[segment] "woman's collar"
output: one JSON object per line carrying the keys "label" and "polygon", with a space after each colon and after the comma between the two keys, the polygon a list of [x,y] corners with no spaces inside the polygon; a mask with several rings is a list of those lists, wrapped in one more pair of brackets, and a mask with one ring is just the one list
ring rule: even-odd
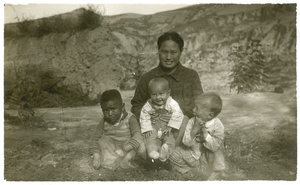
{"label": "woman's collar", "polygon": [[178,63],[178,64],[175,70],[171,73],[165,73],[161,67],[161,66],[159,63],[158,70],[155,76],[164,76],[169,75],[175,79],[176,81],[180,81],[180,71],[182,70],[179,70],[183,67],[181,63]]}

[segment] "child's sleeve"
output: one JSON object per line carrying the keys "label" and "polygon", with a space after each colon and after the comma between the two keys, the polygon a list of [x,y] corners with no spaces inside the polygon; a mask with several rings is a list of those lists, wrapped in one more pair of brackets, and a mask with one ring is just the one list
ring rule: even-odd
{"label": "child's sleeve", "polygon": [[180,127],[182,123],[184,116],[184,115],[179,105],[175,100],[170,97],[167,101],[167,109],[171,110],[172,114],[170,120],[168,124],[168,126],[173,128],[179,130]]}
{"label": "child's sleeve", "polygon": [[150,112],[152,109],[151,105],[147,102],[143,107],[141,111],[140,118],[141,132],[143,133],[153,130],[151,123],[151,117]]}
{"label": "child's sleeve", "polygon": [[205,141],[203,143],[204,147],[205,147],[213,152],[217,151],[223,142],[224,138],[224,127],[221,121],[220,120],[216,120],[214,126],[212,133],[209,133],[205,139]]}
{"label": "child's sleeve", "polygon": [[128,144],[132,146],[135,150],[138,149],[138,148],[143,141],[143,137],[142,136],[140,127],[135,115],[132,115],[129,120],[129,124],[132,137],[129,141]]}
{"label": "child's sleeve", "polygon": [[194,124],[193,117],[192,120],[191,118],[187,124],[184,135],[182,140],[183,144],[189,147],[190,147],[195,144],[195,142],[194,138],[191,138],[191,132]]}
{"label": "child's sleeve", "polygon": [[99,155],[101,151],[98,144],[99,139],[102,137],[105,131],[104,130],[104,121],[105,120],[101,119],[90,139],[89,150],[89,152],[91,155],[95,153],[99,153]]}

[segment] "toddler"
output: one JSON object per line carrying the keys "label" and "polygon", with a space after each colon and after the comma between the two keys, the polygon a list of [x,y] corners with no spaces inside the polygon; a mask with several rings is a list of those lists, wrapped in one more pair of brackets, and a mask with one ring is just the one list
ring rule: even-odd
{"label": "toddler", "polygon": [[103,117],[98,125],[91,138],[90,146],[89,147],[89,151],[93,158],[93,165],[96,170],[100,167],[111,169],[114,169],[120,166],[120,167],[125,169],[133,166],[130,161],[136,154],[137,150],[141,154],[145,153],[143,138],[140,131],[140,127],[138,122],[133,114],[125,110],[125,107],[120,94],[119,91],[113,89],[105,91],[101,96],[100,102],[103,114]]}
{"label": "toddler", "polygon": [[188,121],[182,141],[184,145],[183,147],[177,147],[175,151],[171,154],[170,160],[173,167],[182,173],[186,172],[190,169],[199,166],[203,175],[208,177],[208,180],[216,180],[221,177],[221,173],[225,168],[225,163],[223,153],[224,127],[221,121],[217,117],[222,109],[222,101],[219,95],[212,93],[203,93],[197,97],[195,103],[195,107],[193,110],[195,116]]}

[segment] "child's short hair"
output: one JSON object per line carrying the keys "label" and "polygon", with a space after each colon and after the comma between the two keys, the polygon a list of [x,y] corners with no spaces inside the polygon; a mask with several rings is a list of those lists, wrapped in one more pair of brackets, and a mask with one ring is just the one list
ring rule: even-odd
{"label": "child's short hair", "polygon": [[206,103],[206,106],[210,107],[210,111],[212,111],[215,115],[215,117],[221,112],[222,108],[222,100],[220,96],[216,93],[212,92],[205,92],[207,93],[203,93],[197,97],[195,102],[202,102]]}
{"label": "child's short hair", "polygon": [[121,103],[122,103],[122,99],[121,95],[119,91],[115,89],[111,89],[109,90],[105,90],[107,91],[103,92],[100,98],[100,103],[102,106],[104,102],[105,103],[112,100],[115,100]]}
{"label": "child's short hair", "polygon": [[170,88],[168,80],[163,77],[155,77],[151,79],[148,85],[148,89],[150,90],[151,89],[151,85],[155,84],[156,83],[161,83],[166,87],[168,88],[165,90],[169,90]]}

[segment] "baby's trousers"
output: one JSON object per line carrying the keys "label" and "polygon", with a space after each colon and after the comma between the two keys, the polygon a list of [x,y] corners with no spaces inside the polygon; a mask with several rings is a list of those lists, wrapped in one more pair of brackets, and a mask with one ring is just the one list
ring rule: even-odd
{"label": "baby's trousers", "polygon": [[225,162],[222,148],[214,152],[213,152],[209,150],[204,147],[201,147],[201,155],[199,160],[195,159],[192,155],[191,152],[191,148],[184,146],[179,146],[181,147],[176,147],[176,148],[169,158],[173,167],[173,168],[182,173],[186,173],[188,171],[192,168],[199,167],[201,170],[202,175],[208,175],[215,171],[220,171],[225,170]]}
{"label": "baby's trousers", "polygon": [[181,147],[176,147],[174,151],[172,153],[169,159],[173,168],[183,174],[190,170],[191,169],[197,167],[199,167],[199,160],[194,158],[191,153],[191,149],[189,147],[183,146],[179,146]]}
{"label": "baby's trousers", "polygon": [[147,138],[145,138],[145,144],[148,155],[151,151],[155,151],[159,152],[162,145],[163,144],[167,144],[170,152],[175,148],[175,139],[173,133],[171,132],[167,134],[162,135],[159,139],[158,136],[158,132],[161,128],[161,132],[162,131],[169,127],[167,126],[169,121],[172,115],[165,110],[160,110],[155,113],[151,115],[151,120],[153,131],[153,133]]}
{"label": "baby's trousers", "polygon": [[[103,135],[98,141],[98,144],[101,151],[101,166],[105,168],[111,169],[115,169],[119,165],[122,160],[122,157],[119,157],[115,151],[118,149],[120,149],[120,146],[125,143],[121,143],[117,142],[110,137],[108,136]],[[133,150],[132,149],[133,156],[135,155],[135,151]]]}
{"label": "baby's trousers", "polygon": [[172,151],[175,147],[175,139],[173,134],[171,131],[169,134],[165,135],[160,138],[158,138],[158,131],[155,129],[154,129],[152,134],[147,138],[145,138],[145,143],[146,149],[148,153],[148,154],[153,151],[155,151],[159,152],[161,147],[163,144],[167,144],[169,148],[169,151]]}
{"label": "baby's trousers", "polygon": [[200,160],[201,168],[205,171],[211,171],[209,172],[217,171],[221,171],[225,169],[225,161],[223,152],[223,148],[222,147],[216,151],[214,152],[213,152],[203,147],[201,151],[202,153],[201,158],[200,156]]}
{"label": "baby's trousers", "polygon": [[[103,135],[98,141],[99,149],[100,147],[101,152],[100,157],[101,155],[101,165],[102,167],[110,169],[114,169],[118,167],[121,162],[123,161],[124,157],[119,157],[116,153],[115,151],[118,149],[121,149],[121,146],[126,144],[129,140],[124,142],[118,142],[111,138],[111,137]],[[128,157],[127,159],[131,159],[135,157],[137,153],[139,155],[141,155],[144,159],[146,154],[144,143],[141,143],[141,144],[137,150],[131,150],[126,154],[124,155]]]}

